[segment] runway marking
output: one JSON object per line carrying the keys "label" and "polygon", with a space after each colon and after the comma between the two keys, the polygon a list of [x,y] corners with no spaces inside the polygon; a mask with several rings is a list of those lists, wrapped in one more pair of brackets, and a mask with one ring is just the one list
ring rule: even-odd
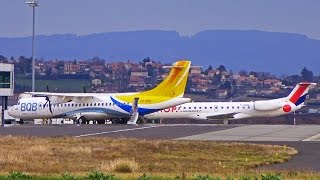
{"label": "runway marking", "polygon": [[83,137],[99,135],[106,134],[122,132],[137,130],[147,129],[149,128],[162,127],[179,126],[209,126],[207,125],[212,126],[220,126],[216,124],[163,124],[161,125],[155,125],[142,127],[136,128],[124,129],[120,130],[108,131],[95,133],[85,134],[76,136],[74,136],[78,138],[79,137]]}
{"label": "runway marking", "polygon": [[79,137],[96,136],[94,135],[108,134],[112,133],[123,132],[137,130],[146,129],[151,128],[160,127],[162,126],[148,126],[144,127],[137,128],[125,129],[112,131],[108,131],[96,133],[86,134],[76,136],[74,136],[78,138]]}
{"label": "runway marking", "polygon": [[316,139],[320,138],[320,134],[318,134],[313,136],[312,136],[308,138],[301,140],[304,141],[314,141]]}

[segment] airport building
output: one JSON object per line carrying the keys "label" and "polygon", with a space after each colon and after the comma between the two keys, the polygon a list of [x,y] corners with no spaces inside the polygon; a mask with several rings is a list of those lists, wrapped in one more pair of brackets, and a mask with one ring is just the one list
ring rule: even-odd
{"label": "airport building", "polygon": [[7,116],[5,116],[5,111],[7,108],[8,100],[8,96],[13,96],[14,90],[14,65],[12,64],[4,63],[0,63],[0,87],[1,105],[1,117],[0,115],[1,121],[1,126],[4,126],[5,122],[5,118],[9,117]]}

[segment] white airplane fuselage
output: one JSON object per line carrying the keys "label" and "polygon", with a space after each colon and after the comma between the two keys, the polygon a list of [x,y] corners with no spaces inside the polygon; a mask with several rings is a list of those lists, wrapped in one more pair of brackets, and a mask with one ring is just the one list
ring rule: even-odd
{"label": "white airplane fuselage", "polygon": [[[8,112],[11,116],[16,117],[23,119],[66,118],[78,119],[78,118],[82,117],[86,119],[98,120],[111,118],[115,117],[126,118],[130,118],[130,112],[126,109],[130,108],[129,103],[120,102],[115,100],[116,98],[111,94],[103,94],[85,93],[89,96],[93,96],[97,97],[97,101],[88,100],[88,102],[82,101],[82,100],[63,103],[51,103],[51,112],[48,103],[45,97],[27,97],[20,99],[18,103],[10,108]],[[172,104],[176,105],[191,101],[189,98],[173,98],[165,102],[146,106],[142,105],[139,106],[139,111],[143,113],[150,113],[169,106]],[[115,95],[129,95],[135,93],[118,93]]]}
{"label": "white airplane fuselage", "polygon": [[40,118],[44,119],[53,118],[59,118],[63,117],[68,118],[72,118],[78,120],[93,120],[106,119],[110,117],[123,118],[130,118],[127,124],[136,124],[139,117],[159,110],[192,101],[190,98],[183,98],[191,62],[186,60],[176,61],[172,66],[169,66],[171,69],[167,77],[153,89],[141,92],[115,93],[62,93],[40,92],[26,92],[20,95],[21,98],[16,105],[12,107],[8,110],[8,114],[13,117],[23,119],[36,119]]}
{"label": "white airplane fuselage", "polygon": [[[281,100],[268,100],[277,106],[269,109],[262,109],[256,106],[256,102],[195,102],[187,103],[165,109],[144,116],[148,119],[177,118],[185,118],[203,120],[216,120],[233,119],[237,119],[255,117],[273,117],[283,115],[300,109],[303,105],[296,106],[290,102],[283,102],[281,98]],[[283,108],[284,105],[291,106],[290,111]]]}
{"label": "white airplane fuselage", "polygon": [[245,118],[256,117],[271,117],[278,116],[293,112],[299,109],[304,106],[304,102],[306,98],[310,86],[315,85],[315,83],[303,82],[296,85],[295,87],[287,97],[280,98],[276,99],[255,101],[249,102],[199,102],[187,103],[172,107],[149,114],[144,117],[151,119],[174,118],[186,118],[206,120],[228,120]]}

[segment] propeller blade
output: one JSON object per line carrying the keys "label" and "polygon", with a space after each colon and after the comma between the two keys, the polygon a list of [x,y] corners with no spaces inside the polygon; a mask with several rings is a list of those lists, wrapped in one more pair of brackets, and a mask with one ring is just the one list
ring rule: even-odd
{"label": "propeller blade", "polygon": [[83,85],[83,92],[86,93],[86,88],[84,84]]}
{"label": "propeller blade", "polygon": [[48,93],[49,91],[49,87],[47,82],[46,89]]}
{"label": "propeller blade", "polygon": [[43,105],[43,108],[45,108],[45,107],[48,102],[47,100]]}
{"label": "propeller blade", "polygon": [[45,99],[46,101],[43,106],[45,108],[48,102],[49,111],[52,113],[51,102],[48,96],[46,96]]}
{"label": "propeller blade", "polygon": [[50,101],[48,101],[49,103],[49,109],[52,115],[52,110]]}

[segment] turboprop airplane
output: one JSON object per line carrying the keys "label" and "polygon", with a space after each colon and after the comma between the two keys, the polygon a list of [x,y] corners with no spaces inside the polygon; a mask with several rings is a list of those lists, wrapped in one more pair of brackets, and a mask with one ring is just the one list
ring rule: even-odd
{"label": "turboprop airplane", "polygon": [[278,116],[293,112],[299,109],[304,106],[304,102],[306,98],[310,85],[315,85],[315,83],[302,82],[302,83],[297,84],[293,90],[287,97],[269,100],[263,100],[248,102],[195,102],[187,103],[165,109],[146,115],[145,118],[150,119],[177,118],[185,118],[203,120],[224,120],[224,124],[228,122],[228,120],[255,117],[271,117]]}
{"label": "turboprop airplane", "polygon": [[62,118],[70,118],[80,122],[91,120],[103,120],[111,118],[120,118],[129,119],[128,124],[135,124],[139,116],[143,116],[147,114],[155,112],[159,110],[191,101],[191,98],[183,98],[191,62],[183,60],[175,63],[171,66],[165,66],[168,68],[172,68],[167,78],[161,82],[158,86],[153,89],[143,92],[121,93],[105,94],[107,93],[60,93],[38,92],[31,92],[23,93],[21,98],[16,105],[12,106],[8,111],[8,114],[13,117],[23,119],[39,119]]}

